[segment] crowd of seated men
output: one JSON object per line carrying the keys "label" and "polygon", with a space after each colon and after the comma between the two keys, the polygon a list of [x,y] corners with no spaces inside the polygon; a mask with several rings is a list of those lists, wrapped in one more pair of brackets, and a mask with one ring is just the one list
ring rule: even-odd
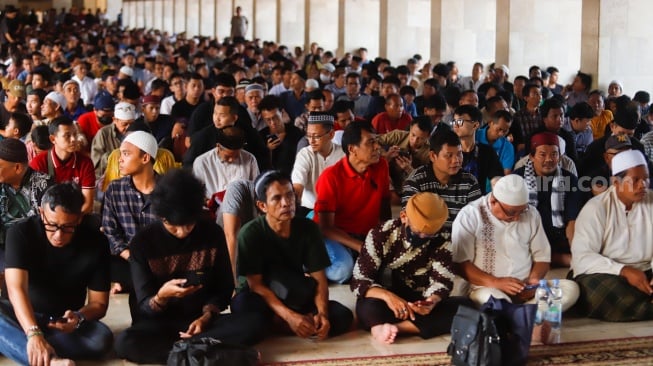
{"label": "crowd of seated men", "polygon": [[[154,30],[126,29],[105,23],[88,11],[72,10],[39,22],[8,5],[0,21],[1,94],[0,113],[0,260],[5,284],[0,301],[0,353],[24,365],[71,365],[75,360],[103,358],[113,348],[118,357],[140,363],[164,363],[175,340],[213,337],[227,343],[254,345],[274,332],[321,340],[362,327],[378,342],[393,343],[403,333],[429,338],[448,333],[458,305],[480,306],[491,296],[518,303],[534,303],[534,287],[554,266],[570,269],[561,281],[564,311],[575,306],[579,314],[607,321],[652,320],[653,199],[649,176],[653,154],[653,110],[648,92],[639,91],[631,99],[617,80],[610,83],[607,94],[591,88],[592,76],[579,71],[570,85],[559,85],[557,68],[532,66],[528,75],[510,76],[509,66],[475,63],[470,76],[462,76],[454,62],[423,65],[420,54],[395,67],[385,58],[370,59],[364,47],[338,58],[315,43],[306,51],[269,42],[177,36]],[[128,293],[131,326],[117,335],[103,323],[112,293]],[[329,284],[348,284],[357,300],[354,311],[329,298]]]}

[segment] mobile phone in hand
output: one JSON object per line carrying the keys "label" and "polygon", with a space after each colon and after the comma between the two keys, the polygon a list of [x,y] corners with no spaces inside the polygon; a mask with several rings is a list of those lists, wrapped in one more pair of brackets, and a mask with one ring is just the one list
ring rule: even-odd
{"label": "mobile phone in hand", "polygon": [[532,285],[527,285],[525,286],[523,291],[527,291],[536,289],[539,285],[540,284],[530,284]]}
{"label": "mobile phone in hand", "polygon": [[66,323],[68,322],[68,318],[64,317],[49,316],[49,322],[52,323]]}
{"label": "mobile phone in hand", "polygon": [[267,134],[266,140],[269,141],[274,141],[278,139],[279,137],[275,134],[269,134],[268,136]]}
{"label": "mobile phone in hand", "polygon": [[202,284],[202,280],[204,276],[204,272],[202,271],[194,271],[196,272],[191,272],[187,274],[186,279],[187,280],[183,285],[182,287],[198,286],[198,285]]}

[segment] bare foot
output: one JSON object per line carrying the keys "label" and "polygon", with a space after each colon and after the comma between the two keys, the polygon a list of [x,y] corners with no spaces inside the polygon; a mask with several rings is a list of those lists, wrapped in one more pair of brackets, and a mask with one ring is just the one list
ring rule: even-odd
{"label": "bare foot", "polygon": [[114,283],[112,283],[110,294],[112,295],[120,293],[123,291],[122,285],[120,283],[116,282]]}
{"label": "bare foot", "polygon": [[542,323],[534,326],[533,329],[532,338],[531,343],[537,343],[548,344],[551,332],[551,326],[547,321]]}
{"label": "bare foot", "polygon": [[75,366],[75,362],[74,361],[70,359],[58,358],[53,358],[50,362],[50,366]]}
{"label": "bare foot", "polygon": [[373,338],[382,343],[389,344],[394,343],[396,336],[398,332],[398,327],[392,324],[386,323],[381,324],[371,327],[371,334]]}

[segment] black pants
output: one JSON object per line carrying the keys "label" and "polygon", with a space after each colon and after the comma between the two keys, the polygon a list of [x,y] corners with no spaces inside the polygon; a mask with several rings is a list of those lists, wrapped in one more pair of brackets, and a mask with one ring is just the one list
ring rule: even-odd
{"label": "black pants", "polygon": [[[242,314],[253,313],[262,314],[266,323],[266,326],[269,330],[272,326],[274,315],[272,310],[261,296],[248,290],[244,290],[232,299],[231,308],[232,312],[236,314],[244,313]],[[353,320],[353,313],[345,306],[335,301],[330,300],[328,304],[328,317],[330,324],[329,337],[340,335],[348,331],[351,327]],[[292,309],[303,314],[315,313],[316,309],[312,298],[310,304],[308,304],[301,309]]]}
{"label": "black pants", "polygon": [[[440,301],[428,315],[423,316],[415,313],[415,319],[413,323],[419,330],[420,337],[426,339],[441,335],[450,333],[451,325],[459,305],[465,305],[470,307],[474,307],[473,302],[466,297],[451,297]],[[367,330],[376,325],[387,323],[394,324],[404,320],[397,318],[384,301],[376,298],[358,298],[356,305],[356,313],[360,324]]]}
{"label": "black pants", "polygon": [[[118,335],[115,342],[115,347],[118,357],[137,363],[154,364],[165,364],[169,353],[173,345],[179,339],[179,331],[185,332],[193,320],[186,320],[180,321],[164,319],[142,319],[135,324]],[[264,331],[264,324],[263,317],[259,314],[222,314],[213,319],[207,330],[193,337],[195,338],[208,337],[216,338],[228,344],[252,345],[262,340]]]}

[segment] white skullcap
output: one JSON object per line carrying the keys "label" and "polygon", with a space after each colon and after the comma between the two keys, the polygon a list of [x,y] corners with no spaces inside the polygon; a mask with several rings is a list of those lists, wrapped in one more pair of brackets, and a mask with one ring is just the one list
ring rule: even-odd
{"label": "white skullcap", "polygon": [[511,174],[500,178],[492,188],[492,194],[499,202],[512,206],[522,206],[528,203],[529,201],[528,189],[524,180],[520,175]]}
{"label": "white skullcap", "polygon": [[313,90],[319,88],[319,86],[318,82],[314,79],[308,79],[307,81],[306,79],[305,88],[308,89]]}
{"label": "white skullcap", "polygon": [[127,142],[132,144],[151,156],[152,158],[156,158],[158,147],[157,141],[153,135],[147,132],[143,131],[135,131],[128,134],[122,142]]}
{"label": "white skullcap", "polygon": [[620,173],[625,171],[630,168],[642,165],[647,166],[647,161],[643,154],[638,150],[626,150],[615,155],[612,161],[612,175],[616,175]]}
{"label": "white skullcap", "polygon": [[46,95],[45,99],[49,99],[51,100],[60,106],[63,111],[67,106],[67,103],[65,98],[61,93],[54,91],[53,91]]}
{"label": "white skullcap", "polygon": [[135,106],[129,103],[123,102],[119,102],[121,103],[116,104],[114,108],[114,117],[121,120],[136,120],[136,113]]}
{"label": "white skullcap", "polygon": [[119,70],[119,72],[126,75],[130,77],[133,77],[134,72],[132,68],[127,66],[122,66]]}
{"label": "white skullcap", "polygon": [[509,68],[504,64],[499,67],[499,68],[503,70],[503,71],[507,76],[509,73]]}

